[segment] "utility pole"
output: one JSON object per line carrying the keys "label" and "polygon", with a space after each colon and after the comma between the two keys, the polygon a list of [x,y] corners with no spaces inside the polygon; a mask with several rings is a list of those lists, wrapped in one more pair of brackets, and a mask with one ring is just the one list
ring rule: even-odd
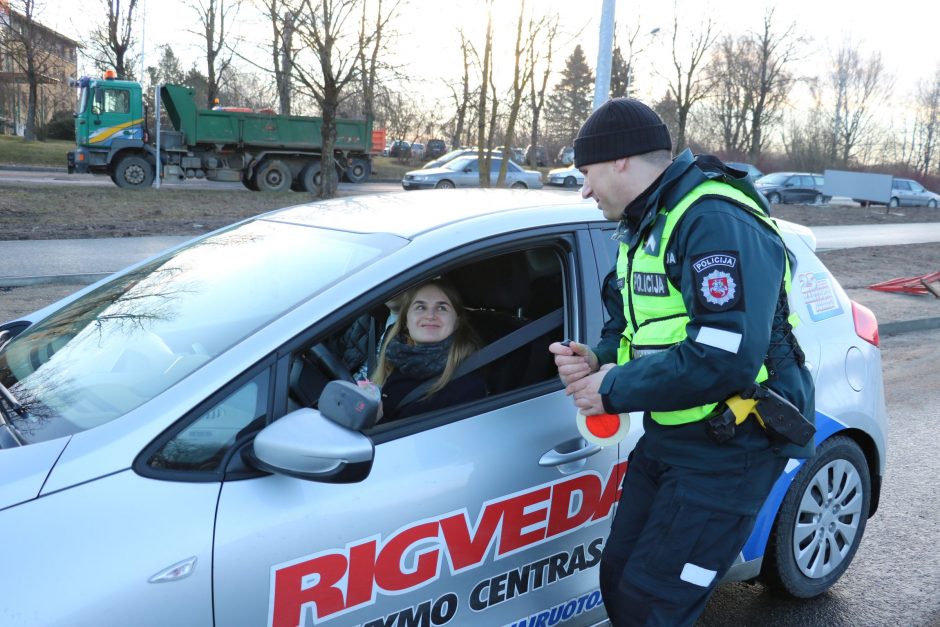
{"label": "utility pole", "polygon": [[615,5],[616,0],[603,0],[599,32],[599,39],[593,107],[595,111],[609,98],[612,57]]}

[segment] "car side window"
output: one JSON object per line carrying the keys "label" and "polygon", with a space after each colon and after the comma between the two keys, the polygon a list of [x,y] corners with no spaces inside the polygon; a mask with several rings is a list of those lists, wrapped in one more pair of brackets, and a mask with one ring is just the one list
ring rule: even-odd
{"label": "car side window", "polygon": [[894,188],[904,191],[910,191],[910,186],[907,181],[895,180],[894,183]]}
{"label": "car side window", "polygon": [[203,412],[162,445],[147,461],[149,467],[156,470],[187,471],[218,471],[222,462],[241,435],[262,426],[266,420],[270,385],[270,371],[266,368]]}
{"label": "car side window", "polygon": [[926,188],[922,187],[919,183],[914,182],[910,182],[910,186],[912,190],[912,191],[920,193],[926,190],[924,189]]}
{"label": "car side window", "polygon": [[[469,262],[440,274],[457,289],[462,299],[466,317],[485,354],[493,355],[493,344],[503,353],[471,370],[484,378],[487,395],[491,397],[557,378],[557,372],[547,346],[563,335],[564,290],[561,253],[550,245],[519,250]],[[354,378],[360,380],[373,377],[384,338],[394,317],[384,303],[376,303],[364,310],[350,313],[340,327],[329,335],[299,349],[292,354],[289,377],[288,410],[304,407],[316,407],[321,393],[330,380]],[[401,285],[395,292],[400,293],[415,284]]]}

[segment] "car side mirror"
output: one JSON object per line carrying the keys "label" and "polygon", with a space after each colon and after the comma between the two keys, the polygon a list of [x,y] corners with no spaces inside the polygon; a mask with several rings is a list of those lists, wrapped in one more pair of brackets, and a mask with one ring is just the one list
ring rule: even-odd
{"label": "car side mirror", "polygon": [[319,409],[303,408],[290,413],[269,425],[257,434],[251,446],[244,450],[245,462],[261,470],[308,480],[332,483],[350,483],[364,480],[370,472],[374,456],[374,445],[369,437],[361,433],[360,429],[372,426],[377,420],[378,400],[370,393],[349,382],[332,381],[324,389],[318,404]]}

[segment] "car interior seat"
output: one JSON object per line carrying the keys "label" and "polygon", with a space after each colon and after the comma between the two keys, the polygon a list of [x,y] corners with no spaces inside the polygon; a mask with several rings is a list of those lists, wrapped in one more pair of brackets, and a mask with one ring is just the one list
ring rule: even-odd
{"label": "car interior seat", "polygon": [[[533,250],[494,257],[459,268],[450,275],[463,297],[469,320],[485,345],[494,342],[562,305],[560,266],[554,254],[547,248],[543,254]],[[497,394],[555,376],[554,365],[547,348],[551,339],[557,339],[557,332],[553,331],[513,351],[489,365],[485,372],[490,394]]]}

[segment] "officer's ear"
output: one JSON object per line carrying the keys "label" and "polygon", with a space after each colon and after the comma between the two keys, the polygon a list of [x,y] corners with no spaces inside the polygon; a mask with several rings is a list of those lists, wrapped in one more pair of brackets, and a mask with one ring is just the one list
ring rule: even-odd
{"label": "officer's ear", "polygon": [[614,170],[619,173],[622,173],[628,170],[630,165],[630,157],[624,157],[614,160]]}

